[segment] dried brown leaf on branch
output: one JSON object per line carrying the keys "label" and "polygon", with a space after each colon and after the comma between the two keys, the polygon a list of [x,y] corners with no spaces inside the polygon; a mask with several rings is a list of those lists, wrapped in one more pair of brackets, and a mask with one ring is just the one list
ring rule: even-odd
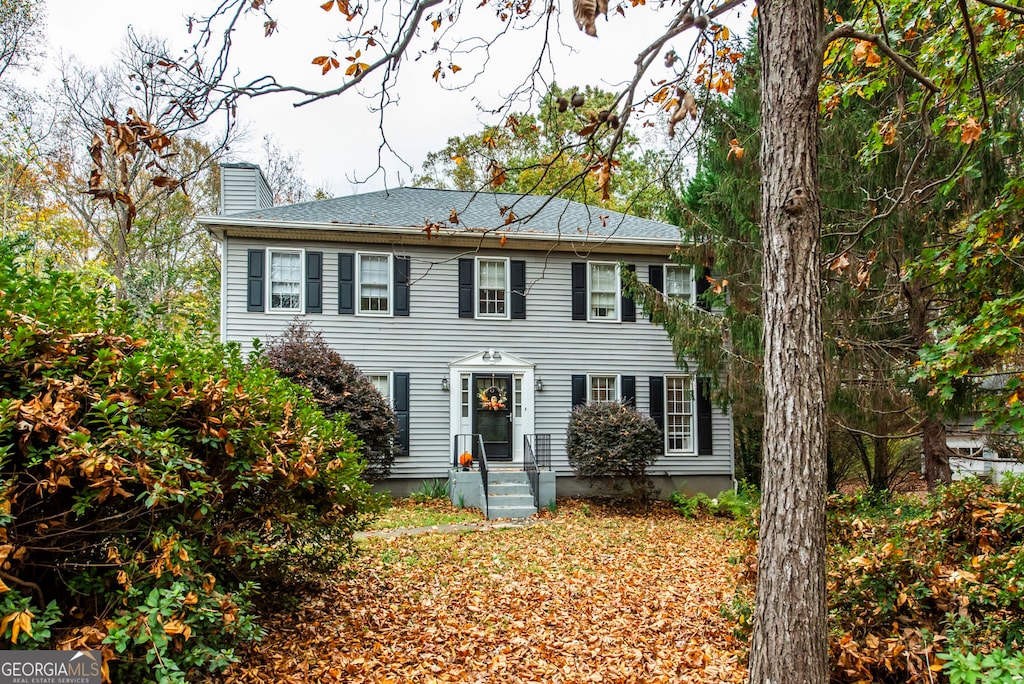
{"label": "dried brown leaf on branch", "polygon": [[573,6],[574,14],[578,27],[588,35],[597,37],[596,22],[597,15],[602,14],[607,17],[608,7],[608,0],[573,0]]}

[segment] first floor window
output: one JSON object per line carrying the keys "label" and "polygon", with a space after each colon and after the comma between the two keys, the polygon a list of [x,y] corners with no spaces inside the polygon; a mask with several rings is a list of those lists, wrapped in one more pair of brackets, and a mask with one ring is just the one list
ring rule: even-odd
{"label": "first floor window", "polygon": [[672,299],[677,299],[686,302],[691,302],[693,297],[693,292],[691,272],[690,268],[676,265],[670,265],[666,267],[665,276],[665,294]]}
{"label": "first floor window", "polygon": [[694,418],[695,410],[694,380],[689,376],[667,376],[665,380],[666,401],[665,406],[665,426],[667,449],[668,453],[694,453]]}
{"label": "first floor window", "polygon": [[616,263],[590,263],[588,280],[589,288],[589,320],[618,320],[619,282]]}
{"label": "first floor window", "polygon": [[369,374],[367,376],[377,391],[390,403],[391,399],[391,378],[389,373],[380,373],[378,374]]}
{"label": "first floor window", "polygon": [[507,276],[508,272],[507,261],[503,259],[479,259],[477,263],[478,271],[478,315],[482,317],[496,317],[501,318],[506,316],[506,294],[508,290]]}
{"label": "first floor window", "polygon": [[300,309],[302,269],[301,264],[301,251],[284,251],[270,250],[270,279],[269,283],[270,291],[270,309],[280,311],[296,311]]}
{"label": "first floor window", "polygon": [[384,314],[390,314],[391,256],[387,254],[360,254],[358,279],[359,287],[359,313]]}
{"label": "first floor window", "polygon": [[589,401],[593,403],[606,402],[613,402],[619,400],[618,385],[618,377],[614,375],[607,376],[593,375],[589,377]]}

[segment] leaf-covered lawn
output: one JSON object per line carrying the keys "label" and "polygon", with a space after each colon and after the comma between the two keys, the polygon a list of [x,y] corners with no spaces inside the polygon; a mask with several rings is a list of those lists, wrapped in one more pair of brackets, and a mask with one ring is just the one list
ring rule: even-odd
{"label": "leaf-covered lawn", "polygon": [[744,645],[730,637],[731,626],[719,610],[733,599],[737,566],[729,560],[741,552],[721,522],[682,520],[665,506],[646,514],[625,513],[597,505],[572,502],[532,527],[457,534],[436,534],[364,541],[365,553],[356,562],[354,578],[336,580],[314,595],[304,597],[294,610],[265,619],[269,634],[221,678],[226,682],[736,682],[745,680]]}
{"label": "leaf-covered lawn", "polygon": [[374,519],[368,529],[374,531],[421,527],[481,521],[483,517],[482,513],[476,509],[460,508],[455,507],[447,500],[434,500],[418,503],[405,498],[393,502]]}

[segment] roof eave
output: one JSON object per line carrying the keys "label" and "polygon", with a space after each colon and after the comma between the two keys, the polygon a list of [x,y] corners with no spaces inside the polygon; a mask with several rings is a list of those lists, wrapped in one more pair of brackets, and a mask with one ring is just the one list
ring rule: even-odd
{"label": "roof eave", "polygon": [[610,235],[583,234],[575,232],[562,234],[518,232],[500,229],[444,229],[429,236],[421,225],[416,227],[284,221],[222,216],[204,216],[197,218],[198,223],[206,228],[216,240],[220,241],[225,235],[240,237],[298,239],[335,241],[352,240],[367,243],[392,243],[399,242],[406,245],[423,244],[442,244],[454,246],[499,247],[503,236],[507,245],[513,242],[517,248],[543,250],[558,249],[573,250],[582,245],[592,250],[600,250],[603,246],[620,250],[625,245],[633,251],[663,254],[681,244],[681,239],[633,237]]}

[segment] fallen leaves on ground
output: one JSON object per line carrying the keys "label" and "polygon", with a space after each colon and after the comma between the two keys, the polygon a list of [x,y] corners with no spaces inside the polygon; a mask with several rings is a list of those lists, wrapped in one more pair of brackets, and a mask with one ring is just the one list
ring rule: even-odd
{"label": "fallen leaves on ground", "polygon": [[667,507],[657,506],[649,513],[628,513],[594,504],[573,502],[531,527],[458,534],[433,534],[365,542],[365,553],[355,563],[355,576],[328,583],[312,595],[301,596],[296,611],[266,617],[267,638],[251,647],[219,680],[227,684],[261,682],[737,682],[745,680],[745,645],[731,637],[731,626],[719,610],[734,598],[736,566],[727,560],[739,550],[720,522],[682,520]]}

